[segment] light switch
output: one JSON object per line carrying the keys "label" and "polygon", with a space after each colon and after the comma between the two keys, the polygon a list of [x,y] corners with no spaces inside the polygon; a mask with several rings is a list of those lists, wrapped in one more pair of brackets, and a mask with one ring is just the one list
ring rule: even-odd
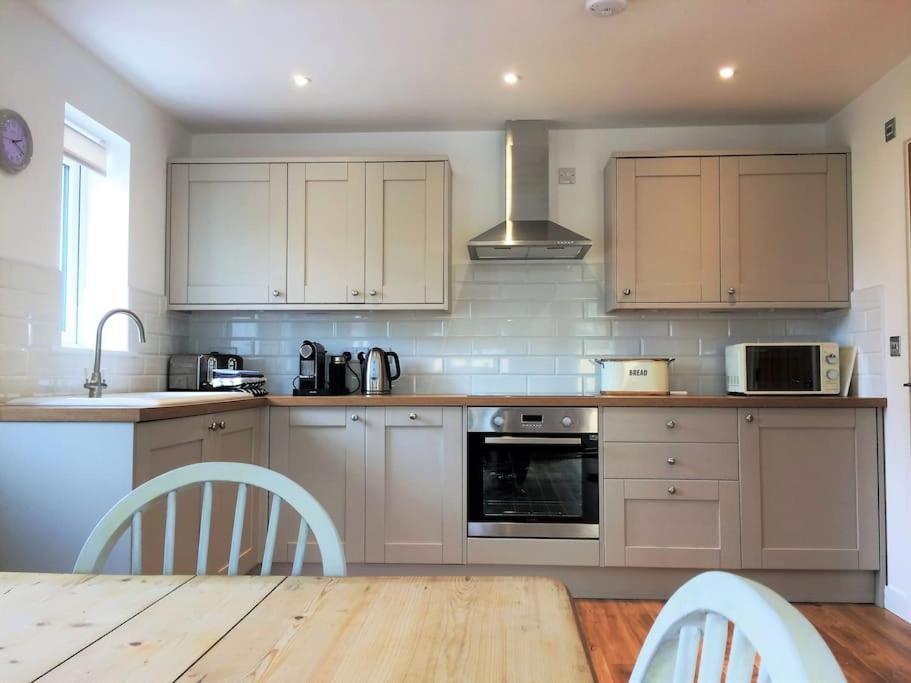
{"label": "light switch", "polygon": [[575,184],[576,176],[576,168],[559,168],[558,173],[558,178],[559,184]]}
{"label": "light switch", "polygon": [[890,356],[897,357],[901,355],[900,336],[891,336],[889,339],[889,348]]}

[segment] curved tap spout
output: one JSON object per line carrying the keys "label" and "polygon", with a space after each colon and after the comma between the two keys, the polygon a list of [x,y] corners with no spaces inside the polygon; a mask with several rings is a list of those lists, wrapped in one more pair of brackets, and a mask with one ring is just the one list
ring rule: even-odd
{"label": "curved tap spout", "polygon": [[97,326],[93,370],[90,379],[84,383],[84,388],[88,389],[90,398],[98,398],[102,396],[103,391],[107,386],[101,374],[101,361],[103,328],[108,319],[117,314],[123,314],[133,320],[138,330],[141,343],[146,343],[146,336],[144,326],[138,315],[128,309],[120,308],[110,310],[102,316]]}

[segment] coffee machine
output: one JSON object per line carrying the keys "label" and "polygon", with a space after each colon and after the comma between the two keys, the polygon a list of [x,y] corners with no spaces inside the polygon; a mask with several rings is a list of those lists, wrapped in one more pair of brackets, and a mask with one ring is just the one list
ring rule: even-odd
{"label": "coffee machine", "polygon": [[299,373],[293,384],[293,394],[297,396],[318,395],[327,394],[327,375],[326,352],[325,348],[317,342],[304,340],[299,349]]}

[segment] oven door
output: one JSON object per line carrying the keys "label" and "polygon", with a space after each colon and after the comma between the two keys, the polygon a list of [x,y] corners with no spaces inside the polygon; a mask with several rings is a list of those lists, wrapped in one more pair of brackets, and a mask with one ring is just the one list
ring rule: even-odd
{"label": "oven door", "polygon": [[563,435],[469,433],[468,439],[468,537],[593,538],[598,538],[598,446],[596,434]]}

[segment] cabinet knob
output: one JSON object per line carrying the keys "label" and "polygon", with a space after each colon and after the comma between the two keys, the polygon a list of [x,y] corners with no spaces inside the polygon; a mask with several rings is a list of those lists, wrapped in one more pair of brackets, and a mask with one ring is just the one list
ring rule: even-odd
{"label": "cabinet knob", "polygon": [[213,422],[209,425],[208,430],[213,432],[217,430],[219,425],[215,422]]}
{"label": "cabinet knob", "polygon": [[352,289],[350,292],[351,296],[355,297],[359,295],[360,293],[358,289]]}
{"label": "cabinet knob", "polygon": [[674,465],[676,462],[676,461],[675,457],[668,457],[667,459],[667,463],[670,465]]}
{"label": "cabinet knob", "polygon": [[752,414],[747,414],[744,419],[745,419],[745,421],[749,423],[753,422],[754,418]]}
{"label": "cabinet knob", "polygon": [[674,486],[669,486],[667,489],[668,494],[674,495],[676,492],[676,487]]}
{"label": "cabinet knob", "polygon": [[218,422],[218,429],[224,430],[226,426],[226,424],[224,420],[222,420]]}
{"label": "cabinet knob", "polygon": [[674,429],[677,425],[676,421],[674,420],[668,420],[670,421],[666,422],[666,427],[669,429]]}
{"label": "cabinet knob", "polygon": [[350,421],[356,422],[360,419],[358,414],[352,414],[350,419],[352,420]]}
{"label": "cabinet knob", "polygon": [[273,289],[272,291],[272,295],[273,297],[277,297],[281,296],[281,291],[277,289]]}
{"label": "cabinet knob", "polygon": [[373,289],[372,289],[367,293],[371,296],[376,296],[377,294],[377,290]]}
{"label": "cabinet knob", "polygon": [[408,418],[413,421],[417,419],[418,417],[418,415],[414,412],[410,412]]}
{"label": "cabinet knob", "polygon": [[736,291],[737,290],[733,287],[729,287],[726,292],[730,295],[734,295]]}
{"label": "cabinet knob", "polygon": [[627,288],[625,289],[623,289],[623,295],[626,296],[630,296],[631,294],[631,289]]}

